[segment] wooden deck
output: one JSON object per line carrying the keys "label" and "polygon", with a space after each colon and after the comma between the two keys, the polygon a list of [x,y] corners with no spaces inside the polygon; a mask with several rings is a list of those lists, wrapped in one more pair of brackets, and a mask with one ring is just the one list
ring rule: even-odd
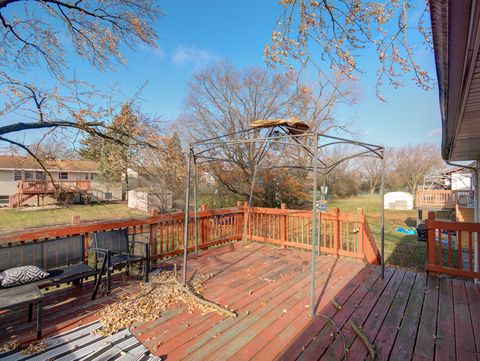
{"label": "wooden deck", "polygon": [[[168,360],[229,360],[311,359],[342,360],[348,348],[348,360],[364,360],[369,352],[352,328],[352,322],[361,328],[374,347],[378,360],[476,360],[480,349],[480,288],[470,282],[387,268],[385,280],[381,280],[379,267],[332,256],[317,257],[317,289],[318,315],[314,320],[308,317],[310,269],[310,253],[284,249],[264,244],[250,243],[243,247],[237,243],[203,251],[196,257],[192,255],[189,260],[189,274],[215,274],[205,282],[205,297],[236,311],[240,317],[226,318],[214,313],[187,312],[183,307],[175,307],[165,311],[159,319],[133,326],[130,331],[154,356],[163,356]],[[138,281],[127,282],[117,277],[114,295],[91,302],[88,298],[91,286],[87,285],[81,290],[66,290],[60,292],[45,305],[45,333],[51,336],[96,321],[95,311],[125,293],[135,293]],[[15,337],[24,341],[33,336],[33,326],[26,323],[26,310],[0,315],[0,343]],[[333,297],[342,306],[338,310],[331,301]],[[158,265],[181,262],[177,258]]]}

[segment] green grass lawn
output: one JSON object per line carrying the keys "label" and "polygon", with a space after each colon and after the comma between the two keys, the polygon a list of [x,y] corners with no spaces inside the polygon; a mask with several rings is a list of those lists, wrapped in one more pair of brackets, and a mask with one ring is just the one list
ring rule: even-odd
{"label": "green grass lawn", "polygon": [[82,222],[101,221],[105,221],[117,219],[137,217],[143,217],[148,214],[137,210],[128,209],[125,204],[104,204],[102,205],[94,205],[90,206],[80,205],[71,205],[65,208],[19,211],[15,209],[4,209],[0,210],[0,233],[4,234],[16,231],[48,226],[53,226],[71,223],[71,216],[79,215]]}
{"label": "green grass lawn", "polygon": [[[426,243],[417,241],[416,235],[411,236],[396,232],[395,229],[399,227],[407,228],[411,227],[415,227],[416,211],[395,211],[385,210],[385,259],[387,265],[396,266],[417,271],[424,271],[426,256]],[[339,208],[341,212],[352,213],[356,212],[358,208],[363,208],[378,247],[380,251],[380,224],[381,214],[380,197],[377,193],[376,195],[363,195],[351,198],[333,200],[328,203],[328,211],[332,211],[334,207]]]}

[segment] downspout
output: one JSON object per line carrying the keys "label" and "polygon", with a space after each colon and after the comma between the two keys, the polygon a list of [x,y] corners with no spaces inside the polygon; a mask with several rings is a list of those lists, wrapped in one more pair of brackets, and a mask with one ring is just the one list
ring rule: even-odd
{"label": "downspout", "polygon": [[[449,165],[463,168],[472,170],[474,174],[473,184],[474,200],[474,223],[479,223],[479,211],[478,206],[479,204],[478,199],[479,195],[478,192],[479,187],[478,180],[479,182],[478,172],[478,168],[480,162],[476,161],[476,167],[462,165],[449,162],[450,161],[444,161]],[[474,238],[474,272],[478,272],[478,242]],[[478,279],[476,277],[475,282],[478,283]],[[474,235],[475,238],[477,237],[476,232]]]}

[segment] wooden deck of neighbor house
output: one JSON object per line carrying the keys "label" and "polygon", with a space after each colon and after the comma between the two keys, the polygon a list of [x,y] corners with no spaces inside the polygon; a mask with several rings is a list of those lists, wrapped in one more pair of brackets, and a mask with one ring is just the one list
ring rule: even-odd
{"label": "wooden deck of neighbor house", "polygon": [[[247,243],[245,247],[237,242],[200,251],[198,256],[191,255],[189,259],[189,275],[212,275],[205,282],[204,297],[238,312],[238,318],[227,318],[215,313],[202,314],[198,311],[190,312],[180,305],[173,306],[155,320],[133,325],[129,330],[152,354],[168,360],[226,360],[315,359],[342,360],[347,351],[348,360],[364,360],[368,355],[368,350],[353,330],[352,323],[358,326],[373,345],[377,360],[476,360],[480,349],[480,288],[473,283],[457,279],[443,278],[386,267],[385,280],[380,277],[380,268],[356,260],[326,255],[317,257],[317,318],[308,318],[310,271],[310,253],[282,248],[263,243]],[[139,282],[118,276],[114,281],[114,291],[111,295],[90,302],[91,285],[56,292],[45,304],[44,321],[45,336],[50,337],[99,320],[95,312],[124,295],[137,293]],[[33,339],[34,327],[26,322],[26,309],[0,315],[0,343],[14,339],[25,341]],[[76,347],[79,357],[70,359],[94,359],[85,351],[79,351],[99,341],[92,338]],[[57,343],[48,349],[52,360],[66,355],[52,350],[62,345]],[[157,263],[158,268],[181,262],[179,257]],[[336,308],[330,300],[334,298],[341,308]],[[42,359],[42,354],[38,354],[36,359]]]}

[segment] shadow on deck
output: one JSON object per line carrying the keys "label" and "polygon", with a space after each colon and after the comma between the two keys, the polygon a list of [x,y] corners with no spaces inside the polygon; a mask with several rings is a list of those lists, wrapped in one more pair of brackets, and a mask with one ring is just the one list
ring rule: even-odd
{"label": "shadow on deck", "polygon": [[[317,318],[309,318],[310,253],[288,250],[257,243],[250,243],[243,247],[236,243],[200,252],[199,257],[189,257],[189,275],[213,275],[204,284],[206,298],[236,311],[238,318],[227,318],[215,313],[204,314],[181,307],[172,307],[156,320],[134,325],[129,330],[153,354],[169,360],[190,359],[244,360],[297,359],[342,359],[348,349],[348,360],[363,360],[369,351],[352,329],[352,322],[360,328],[374,346],[377,359],[384,360],[422,359],[428,360],[438,356],[453,359],[475,359],[480,348],[480,290],[473,283],[387,268],[385,280],[381,280],[379,268],[356,261],[330,256],[317,257]],[[111,296],[90,301],[91,286],[57,292],[46,304],[44,326],[46,334],[51,336],[97,320],[96,312],[106,305],[127,294],[136,292],[138,282],[117,278],[114,283],[115,292]],[[0,343],[16,337],[23,342],[31,340],[34,334],[32,325],[26,323],[26,310],[0,315]],[[158,265],[181,263],[178,258]],[[342,309],[338,309],[330,302],[334,298]]]}

